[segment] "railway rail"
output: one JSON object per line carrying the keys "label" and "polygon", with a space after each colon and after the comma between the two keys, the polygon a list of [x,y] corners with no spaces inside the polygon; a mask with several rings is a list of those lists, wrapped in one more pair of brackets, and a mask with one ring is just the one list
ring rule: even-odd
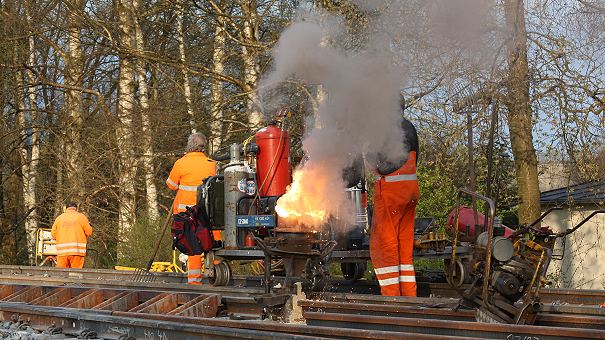
{"label": "railway rail", "polygon": [[221,339],[231,338],[270,339],[344,338],[349,339],[446,339],[450,338],[543,339],[605,339],[605,309],[598,306],[605,300],[605,291],[550,289],[540,291],[545,303],[534,325],[493,325],[474,322],[474,312],[469,310],[452,311],[458,300],[435,292],[447,291],[441,284],[427,284],[433,296],[415,298],[387,297],[375,295],[327,292],[309,294],[298,301],[300,323],[291,324],[262,320],[263,310],[254,299],[263,292],[254,279],[237,278],[242,282],[252,282],[254,287],[214,287],[210,285],[195,286],[183,285],[179,274],[158,274],[156,282],[146,283],[128,281],[133,273],[105,270],[67,270],[10,266],[1,266],[0,271],[0,320],[27,323],[40,331],[53,324],[62,328],[64,333],[76,336],[82,332],[91,331],[99,337],[114,339],[144,338]]}
{"label": "railway rail", "polygon": [[[216,287],[206,284],[199,287],[184,285],[187,281],[186,275],[177,273],[152,273],[154,278],[153,282],[143,283],[133,283],[134,274],[130,271],[124,271],[101,269],[63,269],[51,267],[37,267],[2,265],[0,269],[0,282],[13,283],[42,283],[63,284],[68,283],[94,285],[101,287],[113,287],[118,288],[139,287],[136,289],[162,289],[166,287],[174,288],[177,283],[180,290],[189,290],[196,291],[201,289],[218,293],[228,292],[228,295],[243,295],[248,296],[261,293],[263,278],[259,276],[236,276],[232,278],[232,285],[223,287]],[[571,289],[545,288],[540,291],[541,301],[548,304],[563,304],[586,305],[602,304],[605,300],[605,290],[585,290]],[[359,280],[360,281],[333,280],[331,286],[326,290],[343,293],[358,292],[373,294],[379,294],[379,288],[375,281]],[[456,298],[460,295],[446,283],[418,282],[418,296],[431,297]],[[386,297],[371,296],[367,298],[378,301]],[[360,298],[366,295],[359,295]]]}

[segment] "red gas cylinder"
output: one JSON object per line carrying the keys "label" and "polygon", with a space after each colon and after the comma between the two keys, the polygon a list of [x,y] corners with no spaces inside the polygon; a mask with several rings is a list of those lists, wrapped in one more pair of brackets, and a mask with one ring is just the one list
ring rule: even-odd
{"label": "red gas cylinder", "polygon": [[244,246],[249,247],[253,247],[256,245],[255,242],[252,232],[247,232],[245,238],[244,242]]}
{"label": "red gas cylinder", "polygon": [[[461,232],[468,233],[468,237],[477,237],[476,233],[474,219],[474,212],[472,208],[468,207],[461,206],[459,210],[458,224],[458,228]],[[450,226],[453,226],[455,217],[456,210],[454,208],[448,216],[447,224]],[[477,220],[478,224],[482,227],[485,222],[485,217],[482,213],[477,213]],[[504,227],[504,236],[507,237],[513,233],[513,230],[505,226]],[[467,225],[469,230],[467,232]]]}
{"label": "red gas cylinder", "polygon": [[290,142],[288,132],[277,126],[272,124],[259,130],[255,135],[255,140],[259,149],[257,159],[257,167],[256,171],[257,181],[260,196],[278,196],[284,194],[291,181],[290,159],[289,154]]}

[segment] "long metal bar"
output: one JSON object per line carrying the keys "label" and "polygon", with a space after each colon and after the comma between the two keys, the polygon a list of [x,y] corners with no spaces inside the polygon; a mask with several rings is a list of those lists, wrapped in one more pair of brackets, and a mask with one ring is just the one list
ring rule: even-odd
{"label": "long metal bar", "polygon": [[[0,302],[0,317],[6,321],[15,313],[33,320],[41,325],[68,321],[70,313],[76,312],[80,319],[103,324],[112,322],[98,318],[115,317],[130,320],[142,319],[212,327],[227,327],[312,336],[339,338],[401,338],[402,334],[396,332],[409,332],[434,336],[474,336],[491,338],[504,336],[502,327],[513,327],[509,334],[531,336],[538,336],[542,339],[598,337],[605,338],[605,313],[596,316],[579,315],[587,310],[577,311],[577,315],[539,314],[536,326],[502,325],[487,325],[468,321],[473,319],[475,312],[466,310],[455,312],[447,308],[453,299],[385,297],[347,294],[334,295],[335,298],[348,298],[349,302],[337,301],[317,301],[303,300],[299,302],[308,324],[318,329],[302,326],[260,322],[260,311],[253,312],[248,316],[257,319],[246,321],[217,318],[219,300],[217,295],[208,295],[202,292],[189,292],[106,289],[83,287],[60,287],[16,285],[0,285],[0,298],[6,302]],[[223,301],[223,305],[249,303],[243,300],[227,302]],[[555,326],[557,332],[546,331],[554,327],[543,327],[539,325]],[[217,331],[212,329],[203,329],[201,334]],[[565,312],[552,306],[550,312]],[[100,332],[106,331],[105,326],[96,325]],[[366,303],[350,302],[355,298]],[[179,338],[191,336],[178,333]],[[437,306],[434,302],[443,302],[447,303]],[[574,306],[564,306],[569,310],[573,310]],[[379,337],[377,331],[385,331]]]}
{"label": "long metal bar", "polygon": [[72,334],[77,334],[83,329],[89,329],[94,330],[105,337],[114,338],[120,335],[127,335],[139,338],[182,339],[233,339],[237,338],[252,339],[324,339],[328,338],[347,339],[415,339],[426,340],[441,339],[468,339],[459,337],[446,337],[424,334],[407,335],[399,333],[380,330],[362,330],[346,328],[333,329],[322,327],[309,326],[302,324],[288,324],[278,323],[185,317],[180,317],[169,315],[156,315],[124,312],[103,313],[99,312],[92,313],[84,310],[69,310],[62,308],[33,306],[0,302],[0,310],[2,315],[13,313],[29,318],[33,323],[43,326],[53,323],[59,325],[67,325],[67,331]]}
{"label": "long metal bar", "polygon": [[23,284],[46,285],[54,285],[59,286],[68,283],[76,284],[88,287],[126,289],[151,290],[173,290],[195,292],[202,292],[224,294],[235,296],[251,296],[255,294],[262,293],[262,290],[258,288],[247,288],[227,286],[217,287],[208,284],[202,285],[191,285],[183,284],[176,287],[174,283],[148,282],[138,282],[116,281],[89,279],[74,279],[55,277],[0,275],[0,284]]}
{"label": "long metal bar", "polygon": [[306,339],[325,339],[324,337],[303,335],[277,331],[215,326],[200,323],[167,321],[155,319],[148,319],[137,317],[113,316],[111,312],[79,310],[75,309],[70,310],[66,308],[23,305],[22,304],[0,303],[0,310],[4,320],[13,313],[19,315],[24,319],[29,319],[31,323],[39,328],[44,328],[51,324],[60,325],[65,333],[76,335],[87,329],[97,332],[100,337],[114,339],[128,336],[143,339],[184,339],[188,340],[201,339]]}
{"label": "long metal bar", "polygon": [[[204,292],[220,294],[224,296],[234,297],[236,296],[249,297],[262,292],[262,277],[246,276],[236,276],[233,281],[248,288],[230,286],[224,287],[216,287],[207,284],[200,286],[174,283],[181,282],[182,274],[168,273],[153,273],[160,276],[154,283],[133,283],[125,280],[131,273],[122,274],[122,271],[93,269],[69,270],[56,268],[19,266],[0,266],[0,284],[23,284],[59,286],[66,285],[105,288],[149,290],[164,290],[182,292]],[[540,292],[541,301],[546,304],[550,303],[571,304],[599,305],[605,302],[605,290],[592,290],[549,288],[542,288]],[[445,283],[434,283],[418,282],[419,288],[419,293],[425,293],[432,296],[449,297],[458,297],[458,293]],[[362,280],[355,282],[334,280],[335,284],[343,287],[341,291],[348,291],[346,287],[361,288],[367,285],[368,290],[377,285],[375,281]],[[324,299],[330,299],[336,296],[329,293],[323,293]],[[379,299],[384,298],[379,296],[366,295],[364,296],[373,299]],[[346,294],[350,298],[352,294]]]}
{"label": "long metal bar", "polygon": [[[443,283],[426,284],[432,296],[442,296],[433,298],[421,297],[415,298],[372,295],[363,294],[337,293],[324,292],[312,294],[311,298],[316,300],[319,299],[327,301],[344,301],[370,303],[397,304],[409,304],[414,303],[418,300],[425,304],[438,303],[458,302],[458,299],[450,299],[458,297],[456,292],[452,292],[449,284]],[[542,301],[544,308],[550,308],[550,306],[561,308],[566,305],[579,305],[600,307],[605,300],[605,290],[572,289],[552,288],[544,288],[540,290],[540,301]],[[419,285],[424,285],[420,282]]]}
{"label": "long metal bar", "polygon": [[367,330],[376,329],[403,332],[422,332],[429,334],[448,336],[467,336],[494,339],[550,339],[554,340],[575,339],[605,339],[605,331],[584,329],[504,324],[494,324],[460,321],[452,321],[433,319],[399,318],[365,315],[345,314],[314,312],[302,312],[309,325],[313,325],[336,328],[341,327],[348,327]]}
{"label": "long metal bar", "polygon": [[[122,296],[126,293],[136,293],[141,303],[161,294],[169,293],[183,296],[188,302],[198,296],[208,294],[204,291],[181,291],[173,289],[164,289],[152,290],[148,288],[140,290],[128,289],[78,287],[44,286],[18,284],[20,285],[6,285],[0,286],[0,299],[30,303],[36,303],[35,301],[48,301],[51,297],[55,296],[54,306],[65,306],[69,305],[94,307],[93,302],[105,301],[110,298]],[[328,303],[347,303],[353,307],[360,304],[367,305],[412,306],[419,308],[452,308],[457,305],[458,299],[410,297],[391,297],[361,294],[322,293],[320,294],[311,294],[308,298],[323,301],[314,301],[315,304]],[[542,312],[550,313],[584,314],[605,316],[605,309],[599,307],[599,297],[603,297],[604,291],[585,291],[580,300],[578,295],[551,295],[550,299],[556,299],[559,304],[543,304]],[[252,296],[229,296],[223,295],[221,301],[223,312],[252,315],[261,315],[261,309]],[[69,295],[65,296],[60,301],[57,292],[69,290]],[[567,300],[571,303],[582,303],[582,306],[569,304],[561,305],[560,303]],[[558,290],[568,294],[574,292],[567,290]],[[586,305],[586,300],[590,300],[593,305]],[[368,308],[370,312],[374,308]]]}
{"label": "long metal bar", "polygon": [[[200,296],[220,296],[221,309],[224,313],[253,315],[260,316],[262,309],[249,294],[231,296],[227,295],[210,293],[206,291],[187,291],[164,289],[152,290],[148,288],[144,289],[124,289],[74,286],[69,288],[70,295],[60,299],[55,299],[54,303],[47,305],[71,307],[75,306],[98,309],[116,310],[118,305],[127,306],[131,304],[131,308],[138,304],[149,300],[161,294],[172,294],[181,301],[191,301]],[[47,286],[22,284],[2,285],[0,291],[0,300],[27,303],[33,303],[37,300],[43,302],[56,295],[56,291],[65,290],[65,287],[46,285]]]}
{"label": "long metal bar", "polygon": [[[343,314],[356,314],[361,315],[384,316],[395,318],[403,317],[410,318],[447,320],[468,321],[475,321],[475,310],[460,310],[454,311],[451,305],[442,305],[449,308],[434,308],[435,304],[399,305],[382,305],[363,303],[354,303],[302,300],[298,302],[304,311]],[[535,325],[554,326],[572,328],[581,328],[605,330],[605,312],[601,313],[595,310],[590,310],[582,309],[581,312],[595,312],[601,315],[583,315],[539,314]],[[556,312],[552,310],[549,312]]]}

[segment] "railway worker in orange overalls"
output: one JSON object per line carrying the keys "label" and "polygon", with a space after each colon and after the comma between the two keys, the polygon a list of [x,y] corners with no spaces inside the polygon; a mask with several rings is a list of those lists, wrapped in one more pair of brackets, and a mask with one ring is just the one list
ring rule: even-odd
{"label": "railway worker in orange overalls", "polygon": [[51,233],[52,238],[56,240],[57,264],[57,268],[83,268],[87,247],[87,238],[92,235],[93,230],[87,217],[83,214],[77,211],[77,203],[73,202],[68,202],[65,206],[65,211],[57,217],[52,226]]}
{"label": "railway worker in orange overalls", "polygon": [[381,289],[382,295],[395,296],[416,296],[416,284],[413,260],[415,210],[419,197],[419,190],[416,172],[418,153],[418,138],[416,130],[412,123],[404,118],[402,124],[404,140],[402,147],[406,147],[407,157],[397,164],[379,159],[377,169],[380,179],[375,182],[374,189],[374,208],[372,220],[372,232],[370,238],[370,254]]}
{"label": "railway worker in orange overalls", "polygon": [[[181,158],[176,161],[166,181],[167,186],[172,190],[178,190],[176,196],[173,206],[173,214],[186,211],[186,207],[195,205],[197,200],[197,187],[202,184],[202,181],[208,177],[216,175],[216,162],[206,156],[205,152],[207,143],[206,137],[200,133],[194,133],[189,136],[187,144],[187,153]],[[201,255],[188,256],[188,284],[198,284],[202,284],[202,262]]]}

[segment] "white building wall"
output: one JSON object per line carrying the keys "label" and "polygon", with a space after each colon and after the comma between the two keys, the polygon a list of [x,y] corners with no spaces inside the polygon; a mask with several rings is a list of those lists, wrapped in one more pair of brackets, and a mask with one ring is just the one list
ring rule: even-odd
{"label": "white building wall", "polygon": [[[605,214],[598,214],[572,234],[568,236],[565,245],[565,253],[563,259],[559,261],[553,260],[550,265],[548,273],[548,278],[554,281],[554,287],[567,288],[594,289],[605,289]],[[598,208],[597,206],[590,206],[551,212],[544,220],[543,226],[549,226],[556,232],[563,231],[573,227]],[[562,242],[558,239],[553,253],[559,255],[562,251]]]}
{"label": "white building wall", "polygon": [[542,163],[538,165],[539,187],[541,192],[557,189],[580,183],[581,181],[577,174],[571,170],[574,168],[568,164],[562,163],[554,163],[551,162],[547,163]]}

